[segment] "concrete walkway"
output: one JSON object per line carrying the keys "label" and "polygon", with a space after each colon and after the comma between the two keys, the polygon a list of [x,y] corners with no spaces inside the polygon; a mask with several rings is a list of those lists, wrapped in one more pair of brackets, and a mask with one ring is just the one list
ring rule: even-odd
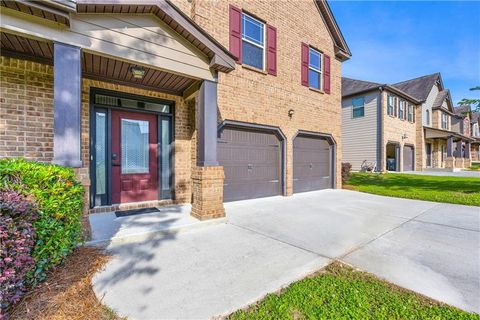
{"label": "concrete walkway", "polygon": [[462,177],[475,177],[480,178],[480,172],[478,171],[470,171],[466,170],[458,171],[451,172],[453,171],[440,170],[434,171],[436,170],[427,170],[423,171],[410,171],[404,172],[402,173],[409,174],[426,175],[441,176]]}
{"label": "concrete walkway", "polygon": [[339,259],[376,274],[392,282],[470,311],[479,312],[480,273],[480,208],[384,197],[343,190],[327,190],[286,197],[276,197],[230,203],[226,204],[228,223],[170,235],[160,235],[148,240],[110,245],[113,258],[103,271],[97,274],[93,281],[95,291],[105,304],[130,319],[204,319],[229,313],[262,298],[266,293],[275,291],[321,268],[334,259]]}

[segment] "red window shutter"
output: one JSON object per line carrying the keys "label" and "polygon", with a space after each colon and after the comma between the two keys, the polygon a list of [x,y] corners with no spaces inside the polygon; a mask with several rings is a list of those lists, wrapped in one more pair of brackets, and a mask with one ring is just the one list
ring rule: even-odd
{"label": "red window shutter", "polygon": [[309,85],[308,73],[309,67],[309,47],[307,44],[303,43],[301,45],[301,84],[308,87]]}
{"label": "red window shutter", "polygon": [[229,48],[230,52],[238,58],[237,62],[241,64],[242,60],[241,31],[241,10],[238,8],[230,5],[229,12],[229,23],[230,27],[229,38]]}
{"label": "red window shutter", "polygon": [[276,76],[277,74],[277,59],[276,55],[277,47],[277,41],[276,36],[277,32],[275,27],[268,25],[267,28],[267,68],[268,74],[270,74]]}
{"label": "red window shutter", "polygon": [[328,94],[330,94],[331,89],[330,82],[330,56],[326,55],[324,55],[324,92]]}

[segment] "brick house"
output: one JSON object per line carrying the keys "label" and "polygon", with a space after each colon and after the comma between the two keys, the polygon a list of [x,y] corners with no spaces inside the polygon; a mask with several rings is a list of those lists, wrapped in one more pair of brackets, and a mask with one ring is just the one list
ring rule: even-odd
{"label": "brick house", "polygon": [[446,169],[451,170],[470,166],[470,145],[473,140],[470,136],[469,131],[463,124],[464,118],[460,118],[462,125],[457,124],[449,90],[444,88],[440,72],[390,85],[347,78],[342,78],[342,123],[343,161],[351,163],[354,170],[362,170],[362,163],[376,163],[376,171],[420,171],[426,169]]}
{"label": "brick house", "polygon": [[0,157],[19,157],[73,167],[87,189],[86,206],[91,213],[175,203],[192,203],[192,216],[204,219],[224,216],[223,201],[278,195],[291,195],[295,192],[340,187],[341,139],[341,65],[351,54],[326,1],[282,2],[254,1],[123,1],[59,0],[46,2],[26,1],[1,1],[1,58]]}

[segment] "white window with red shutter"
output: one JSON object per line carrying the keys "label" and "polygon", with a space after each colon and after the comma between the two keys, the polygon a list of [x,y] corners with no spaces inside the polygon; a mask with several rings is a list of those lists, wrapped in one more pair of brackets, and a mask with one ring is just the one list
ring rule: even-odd
{"label": "white window with red shutter", "polygon": [[301,48],[301,84],[313,89],[323,91],[326,93],[330,93],[330,57],[313,48],[305,43],[302,43]]}
{"label": "white window with red shutter", "polygon": [[237,62],[266,72],[269,74],[277,76],[277,61],[276,56],[277,44],[276,35],[277,33],[276,28],[258,19],[236,7],[230,5],[230,51],[238,58]]}

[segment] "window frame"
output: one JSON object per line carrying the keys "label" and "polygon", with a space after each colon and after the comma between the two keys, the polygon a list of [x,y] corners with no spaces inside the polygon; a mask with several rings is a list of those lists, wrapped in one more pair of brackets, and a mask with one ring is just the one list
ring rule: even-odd
{"label": "window frame", "polygon": [[[249,67],[264,71],[266,70],[266,50],[267,46],[266,41],[266,28],[267,24],[263,21],[244,11],[241,11],[241,30],[242,52],[243,50],[243,43],[244,41],[258,48],[262,49],[262,68],[255,67],[249,64],[242,59],[242,64],[243,64]],[[252,20],[262,25],[262,41],[263,45],[260,45],[254,41],[246,38],[245,35],[245,25],[244,21],[245,17],[247,17]],[[243,56],[243,51],[242,54]]]}
{"label": "window frame", "polygon": [[394,110],[394,96],[392,95],[388,95],[387,98],[387,115],[388,115],[392,117],[396,116],[395,115]]}
{"label": "window frame", "polygon": [[[365,117],[365,97],[363,96],[360,97],[352,98],[352,119],[362,118]],[[362,101],[362,105],[360,106],[355,106],[354,100],[359,100],[361,99]],[[362,109],[362,115],[355,115],[355,111],[359,109]]]}
{"label": "window frame", "polygon": [[448,130],[448,121],[447,114],[443,112],[441,114],[441,128],[447,130]]}
{"label": "window frame", "polygon": [[430,110],[428,109],[426,109],[426,125],[430,126]]}
{"label": "window frame", "polygon": [[[311,46],[309,46],[308,59],[308,73],[310,73],[310,70],[316,73],[318,73],[319,79],[319,87],[317,88],[313,86],[310,85],[310,75],[308,75],[308,86],[313,89],[323,91],[323,87],[324,83],[323,78],[323,53],[320,51],[316,49]],[[317,53],[319,57],[319,69],[317,69],[313,66],[311,65],[311,61],[310,56],[311,52]]]}
{"label": "window frame", "polygon": [[415,121],[414,116],[414,108],[413,104],[409,103],[407,105],[407,120],[412,123],[416,122]]}
{"label": "window frame", "polygon": [[398,115],[400,119],[404,120],[406,119],[405,116],[405,100],[401,99],[399,99],[399,110]]}

